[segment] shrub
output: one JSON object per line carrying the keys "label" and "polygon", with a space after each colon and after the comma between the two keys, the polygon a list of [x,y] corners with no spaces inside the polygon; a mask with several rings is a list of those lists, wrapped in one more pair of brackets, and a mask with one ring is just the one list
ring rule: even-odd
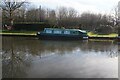
{"label": "shrub", "polygon": [[101,26],[95,30],[96,33],[101,34],[109,34],[113,32],[113,28],[110,26]]}
{"label": "shrub", "polygon": [[13,25],[14,29],[15,30],[22,31],[20,30],[25,31],[40,31],[44,29],[44,28],[48,28],[52,26],[51,25],[44,23],[17,23]]}

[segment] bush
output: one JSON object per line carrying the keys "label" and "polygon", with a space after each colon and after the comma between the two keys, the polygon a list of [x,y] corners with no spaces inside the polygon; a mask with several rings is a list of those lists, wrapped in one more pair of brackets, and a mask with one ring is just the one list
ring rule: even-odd
{"label": "bush", "polygon": [[51,25],[44,23],[18,23],[13,25],[14,30],[22,31],[20,30],[25,31],[40,31],[44,29],[44,28],[48,28],[53,27]]}
{"label": "bush", "polygon": [[119,36],[120,34],[120,26],[118,26],[117,29]]}
{"label": "bush", "polygon": [[96,33],[101,34],[109,34],[113,32],[113,28],[110,26],[101,26],[95,30]]}

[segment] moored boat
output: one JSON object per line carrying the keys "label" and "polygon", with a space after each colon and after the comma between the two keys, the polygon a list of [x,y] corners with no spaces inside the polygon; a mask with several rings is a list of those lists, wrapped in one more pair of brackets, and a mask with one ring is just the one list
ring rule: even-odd
{"label": "moored boat", "polygon": [[84,39],[88,39],[87,32],[83,30],[77,29],[65,29],[51,28],[45,28],[44,31],[38,32],[37,35],[39,38],[40,39],[53,40],[77,40]]}
{"label": "moored boat", "polygon": [[118,42],[120,42],[120,34],[118,37]]}

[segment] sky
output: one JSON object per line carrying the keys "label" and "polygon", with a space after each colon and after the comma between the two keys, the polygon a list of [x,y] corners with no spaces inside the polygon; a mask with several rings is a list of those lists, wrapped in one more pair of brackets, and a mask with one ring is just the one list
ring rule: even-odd
{"label": "sky", "polygon": [[77,12],[78,10],[78,13],[89,12],[95,13],[110,14],[114,9],[117,5],[120,0],[30,0],[30,2],[31,2],[37,7],[39,7],[41,5],[43,7],[52,9],[56,9],[60,7],[74,8]]}

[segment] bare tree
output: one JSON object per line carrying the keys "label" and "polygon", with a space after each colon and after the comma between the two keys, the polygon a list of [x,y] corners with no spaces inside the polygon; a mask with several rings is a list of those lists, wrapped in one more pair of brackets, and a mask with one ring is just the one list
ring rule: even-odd
{"label": "bare tree", "polygon": [[117,5],[114,9],[114,21],[116,22],[114,22],[116,26],[118,23],[118,7]]}
{"label": "bare tree", "polygon": [[97,28],[98,28],[102,25],[106,26],[110,24],[109,17],[108,15],[96,14],[90,13],[89,12],[81,14],[80,21],[81,24],[83,29],[94,30]]}
{"label": "bare tree", "polygon": [[78,25],[78,20],[77,11],[76,10],[72,8],[60,7],[58,10],[58,12],[56,12],[57,14],[56,13],[57,17],[58,26],[65,27],[69,28],[74,27],[77,25]]}
{"label": "bare tree", "polygon": [[67,18],[68,15],[68,11],[66,7],[60,7],[58,10],[58,16],[59,20]]}
{"label": "bare tree", "polygon": [[77,17],[77,11],[73,8],[68,8],[68,17],[74,18]]}
{"label": "bare tree", "polygon": [[13,19],[14,17],[14,23],[17,22],[24,22],[26,19],[26,9],[23,7],[22,7],[18,9],[14,12]]}
{"label": "bare tree", "polygon": [[119,3],[118,5],[114,7],[111,11],[112,21],[115,27],[116,26],[118,25],[119,17]]}
{"label": "bare tree", "polygon": [[37,9],[33,8],[29,10],[26,12],[26,21],[29,22],[37,22],[37,19],[36,21],[37,17],[37,13],[38,13]]}
{"label": "bare tree", "polygon": [[11,27],[13,24],[14,18],[13,17],[15,10],[16,10],[22,6],[26,3],[25,1],[21,2],[19,2],[12,0],[2,0],[1,5],[0,3],[0,7],[2,7],[2,8],[7,14],[6,15],[10,22]]}
{"label": "bare tree", "polygon": [[2,9],[0,7],[0,29],[2,29]]}
{"label": "bare tree", "polygon": [[55,10],[47,9],[46,14],[46,18],[52,26],[53,24],[55,28],[56,25],[57,27],[56,18],[56,14]]}

